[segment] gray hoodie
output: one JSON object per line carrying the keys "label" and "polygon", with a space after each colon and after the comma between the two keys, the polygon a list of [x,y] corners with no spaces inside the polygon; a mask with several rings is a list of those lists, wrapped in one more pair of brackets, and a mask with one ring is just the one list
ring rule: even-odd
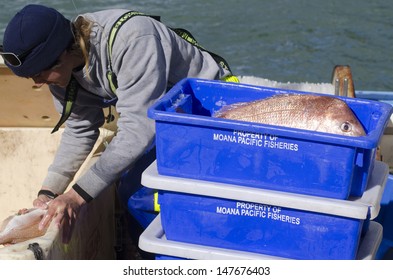
{"label": "gray hoodie", "polygon": [[[128,10],[108,10],[80,15],[95,22],[90,39],[89,67],[73,73],[80,85],[77,99],[62,136],[61,143],[42,185],[59,194],[63,193],[92,149],[99,135],[99,129],[105,122],[103,110],[105,103],[117,97],[116,109],[119,114],[117,134],[97,161],[83,176],[78,179],[77,184],[89,195],[94,198],[106,187],[118,179],[124,171],[132,167],[133,163],[154,143],[155,131],[154,120],[147,118],[147,109],[173,85],[185,77],[194,77],[206,79],[219,79],[230,74],[221,68],[209,54],[200,50],[181,38],[163,24],[149,17],[143,16],[136,16],[127,21],[120,29],[117,34],[112,53],[112,67],[118,81],[118,87],[115,96],[111,91],[106,75],[109,68],[107,50],[108,35],[114,22]],[[57,110],[61,113],[64,102],[65,90],[56,86],[50,86]]]}

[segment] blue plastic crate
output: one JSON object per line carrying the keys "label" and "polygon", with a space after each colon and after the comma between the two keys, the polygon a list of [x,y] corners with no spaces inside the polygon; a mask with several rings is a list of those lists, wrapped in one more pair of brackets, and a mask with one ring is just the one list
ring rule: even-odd
{"label": "blue plastic crate", "polygon": [[244,250],[252,252],[296,259],[355,259],[364,220],[310,212],[281,207],[208,197],[179,193],[164,192],[159,198],[162,211],[161,215],[163,227],[168,240],[173,240],[236,250]]}
{"label": "blue plastic crate", "polygon": [[224,105],[240,102],[246,102],[284,93],[308,93],[276,89],[247,85],[195,79],[185,79],[176,85],[161,99],[149,109],[148,116],[156,121],[156,141],[158,170],[160,174],[235,184],[246,186],[341,199],[346,199],[350,196],[361,196],[367,184],[369,175],[373,165],[376,149],[392,112],[392,105],[370,100],[343,98],[355,113],[367,132],[366,136],[352,137],[246,122],[214,118],[210,116]]}
{"label": "blue plastic crate", "polygon": [[168,240],[240,251],[244,251],[293,259],[351,259],[355,258],[362,233],[367,231],[369,220],[378,216],[380,203],[388,174],[388,166],[381,162],[376,162],[367,188],[362,197],[345,200],[326,198],[266,190],[227,184],[168,176],[158,174],[157,169],[154,163],[146,169],[142,175],[142,184],[150,188],[160,190],[159,202],[161,209],[160,216],[163,229]]}
{"label": "blue plastic crate", "polygon": [[377,259],[392,259],[393,255],[392,256],[393,248],[393,175],[389,175],[383,196],[382,196],[380,213],[376,219],[376,221],[380,223],[383,227],[383,237],[382,242],[377,254]]}

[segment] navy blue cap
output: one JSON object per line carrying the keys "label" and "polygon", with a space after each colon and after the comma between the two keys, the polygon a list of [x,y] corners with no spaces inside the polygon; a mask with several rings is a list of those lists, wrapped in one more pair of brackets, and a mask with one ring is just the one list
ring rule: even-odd
{"label": "navy blue cap", "polygon": [[14,16],[6,27],[3,40],[3,48],[5,52],[11,52],[18,55],[30,50],[32,51],[24,58],[22,65],[18,66],[12,66],[5,61],[6,65],[17,75],[23,77],[31,77],[47,69],[55,63],[58,58],[74,39],[71,26],[71,22],[60,13],[54,9],[40,5],[27,5]]}

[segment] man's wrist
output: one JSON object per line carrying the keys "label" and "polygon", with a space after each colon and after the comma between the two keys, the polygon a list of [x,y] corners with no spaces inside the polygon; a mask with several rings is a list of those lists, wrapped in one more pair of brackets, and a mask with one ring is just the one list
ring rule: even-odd
{"label": "man's wrist", "polygon": [[87,203],[88,203],[93,200],[93,197],[92,197],[84,190],[77,184],[74,184],[72,187],[73,190]]}

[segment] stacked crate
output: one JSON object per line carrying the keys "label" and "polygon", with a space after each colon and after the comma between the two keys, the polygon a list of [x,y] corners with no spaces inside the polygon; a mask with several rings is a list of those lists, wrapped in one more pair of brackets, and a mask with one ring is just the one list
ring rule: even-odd
{"label": "stacked crate", "polygon": [[391,105],[375,101],[344,98],[348,105],[357,116],[367,132],[366,136],[352,137],[237,121],[212,118],[212,114],[224,105],[240,102],[247,102],[284,93],[309,94],[254,86],[193,79],[186,79],[173,87],[166,96],[149,109],[149,116],[156,120],[156,134],[157,162],[144,173],[142,184],[149,188],[160,189],[161,223],[168,240],[260,254],[293,259],[355,259],[362,234],[368,230],[369,220],[377,216],[381,197],[388,173],[388,165],[374,161],[377,146],[392,112]]}

